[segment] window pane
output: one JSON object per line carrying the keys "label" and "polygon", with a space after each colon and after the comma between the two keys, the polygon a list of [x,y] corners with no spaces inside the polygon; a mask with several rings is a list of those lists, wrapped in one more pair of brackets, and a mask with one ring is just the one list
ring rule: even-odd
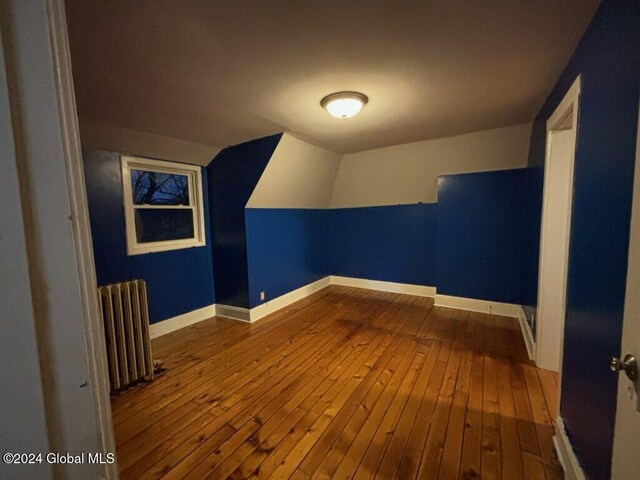
{"label": "window pane", "polygon": [[183,175],[130,169],[133,204],[137,205],[189,205],[188,176]]}
{"label": "window pane", "polygon": [[186,239],[194,238],[193,216],[193,210],[189,209],[135,209],[135,216],[136,235],[138,243],[142,243]]}

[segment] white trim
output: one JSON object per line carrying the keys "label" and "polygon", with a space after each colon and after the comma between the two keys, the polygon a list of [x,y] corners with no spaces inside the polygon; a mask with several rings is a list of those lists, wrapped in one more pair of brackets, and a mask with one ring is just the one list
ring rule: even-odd
{"label": "white trim", "polygon": [[406,294],[427,297],[436,297],[436,288],[434,287],[410,284],[364,279],[359,278],[336,276],[330,276],[330,283],[336,285],[368,289],[386,292]]}
{"label": "white trim", "polygon": [[564,470],[566,480],[586,480],[586,477],[581,467],[578,459],[567,435],[565,426],[562,417],[558,416],[556,420],[556,434],[553,438],[554,445],[560,462]]}
{"label": "white trim", "polygon": [[[547,121],[547,130],[558,129],[568,117],[569,113],[573,115],[576,121],[577,111],[574,107],[578,103],[581,90],[581,75],[578,75],[560,103],[554,112]],[[572,125],[577,126],[575,122]]]}
{"label": "white trim", "polygon": [[328,286],[332,283],[332,277],[328,276],[309,284],[255,307],[250,310],[250,322],[254,322],[276,311],[281,309],[306,297]]}
{"label": "white trim", "polygon": [[435,287],[422,286],[344,277],[328,276],[271,300],[251,309],[221,304],[215,304],[157,323],[150,325],[150,334],[152,339],[215,316],[231,319],[247,323],[253,323],[302,299],[325,288],[330,285],[339,285],[388,292],[430,297],[435,297]]}
{"label": "white trim", "polygon": [[[100,445],[104,452],[114,452],[115,444],[112,419],[107,359],[105,349],[104,329],[95,292],[96,278],[92,239],[91,234],[80,138],[67,29],[65,8],[63,0],[47,0],[47,19],[50,29],[50,37],[55,76],[57,81],[58,108],[62,143],[66,168],[68,192],[79,285],[85,330],[88,382],[91,386],[93,397],[93,407]],[[100,475],[106,479],[118,478],[117,463],[99,468]]]}
{"label": "white trim", "polygon": [[518,319],[521,328],[525,345],[528,353],[529,359],[535,362],[536,354],[536,346],[534,338],[530,327],[527,321],[526,314],[523,308],[520,306],[519,311]]}
{"label": "white trim", "polygon": [[155,338],[208,319],[213,318],[216,314],[216,305],[212,304],[186,313],[149,325],[149,330],[150,338]]}
{"label": "white trim", "polygon": [[221,304],[216,304],[216,316],[222,317],[244,322],[246,323],[250,323],[250,310],[246,308],[239,307]]}
{"label": "white trim", "polygon": [[519,318],[521,307],[520,305],[483,300],[452,296],[437,294],[435,297],[435,306],[451,308],[490,314]]}
{"label": "white trim", "polygon": [[[202,167],[173,162],[123,155],[121,159],[121,166],[123,189],[123,203],[125,214],[127,249],[127,255],[134,255],[204,246],[206,242],[201,171]],[[189,192],[189,206],[140,206],[134,205],[131,183],[131,169],[181,175],[187,177]],[[143,243],[138,242],[136,232],[134,213],[136,208],[189,209],[193,211],[193,222],[194,234],[193,238]]]}
{"label": "white trim", "polygon": [[[576,79],[558,106],[548,120],[546,126],[546,145],[543,202],[541,225],[537,306],[536,351],[536,366],[561,373],[564,330],[564,316],[566,312],[566,297],[572,204],[573,194],[569,194],[568,205],[549,205],[549,181],[552,141],[554,131],[563,130],[570,130],[572,146],[568,165],[569,171],[567,175],[570,183],[569,191],[573,193],[573,181],[577,138],[579,101],[581,88],[581,78],[579,74]],[[563,243],[564,261],[562,265],[555,264],[550,267],[557,269],[561,276],[562,314],[558,315],[550,311],[548,291],[557,292],[558,286],[548,284],[548,249],[557,244],[558,240],[554,238],[548,238],[547,232],[551,223],[549,217],[550,212],[560,212],[566,208],[567,217],[564,229],[567,233]],[[566,128],[566,122],[571,119],[571,129]]]}
{"label": "white trim", "polygon": [[[337,276],[328,276],[250,309],[222,304],[214,304],[149,326],[151,338],[155,338],[215,316],[227,318],[247,323],[253,323],[331,285],[335,285],[367,289],[371,290],[435,298],[435,306],[447,307],[518,318],[523,329],[523,334],[530,358],[535,354],[535,343],[530,344],[532,338],[523,309],[519,305],[443,295],[437,295],[435,287],[424,286]],[[528,331],[529,339],[525,331]]]}

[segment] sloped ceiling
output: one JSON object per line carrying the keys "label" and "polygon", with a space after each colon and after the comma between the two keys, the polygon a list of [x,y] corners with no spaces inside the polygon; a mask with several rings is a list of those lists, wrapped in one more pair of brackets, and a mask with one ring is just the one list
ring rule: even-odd
{"label": "sloped ceiling", "polygon": [[[340,153],[352,152],[516,124],[532,120],[560,74],[600,2],[596,0],[434,0],[427,1],[335,0],[219,0],[66,0],[77,105],[81,116],[98,121],[220,148],[286,130],[310,142]],[[359,116],[345,120],[333,119],[318,104],[325,95],[339,90],[357,90],[369,96],[370,102]]]}

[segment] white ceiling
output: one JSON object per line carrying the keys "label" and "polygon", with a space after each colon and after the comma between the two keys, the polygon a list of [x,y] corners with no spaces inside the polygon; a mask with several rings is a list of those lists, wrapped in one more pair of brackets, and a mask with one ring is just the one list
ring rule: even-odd
{"label": "white ceiling", "polygon": [[[316,144],[341,153],[352,152],[521,123],[532,120],[557,79],[598,5],[600,0],[455,0],[389,1],[375,0],[125,0],[66,0],[78,109],[81,116],[115,125],[217,147],[223,147],[285,130]],[[321,109],[319,102],[326,94],[342,90],[357,90],[369,96],[370,101],[360,115],[350,119],[335,119]]]}

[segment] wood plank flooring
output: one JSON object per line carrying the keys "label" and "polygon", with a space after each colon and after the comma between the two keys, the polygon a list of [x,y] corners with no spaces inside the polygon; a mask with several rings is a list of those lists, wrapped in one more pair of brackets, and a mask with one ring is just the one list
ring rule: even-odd
{"label": "wood plank flooring", "polygon": [[168,370],[153,382],[112,399],[112,407],[121,479],[282,478],[302,479],[347,478],[555,480],[563,477],[552,443],[558,386],[556,374],[537,369],[529,360],[515,319],[434,307],[432,299],[343,287],[331,286],[252,325],[218,317],[153,340],[154,359],[162,359]]}

